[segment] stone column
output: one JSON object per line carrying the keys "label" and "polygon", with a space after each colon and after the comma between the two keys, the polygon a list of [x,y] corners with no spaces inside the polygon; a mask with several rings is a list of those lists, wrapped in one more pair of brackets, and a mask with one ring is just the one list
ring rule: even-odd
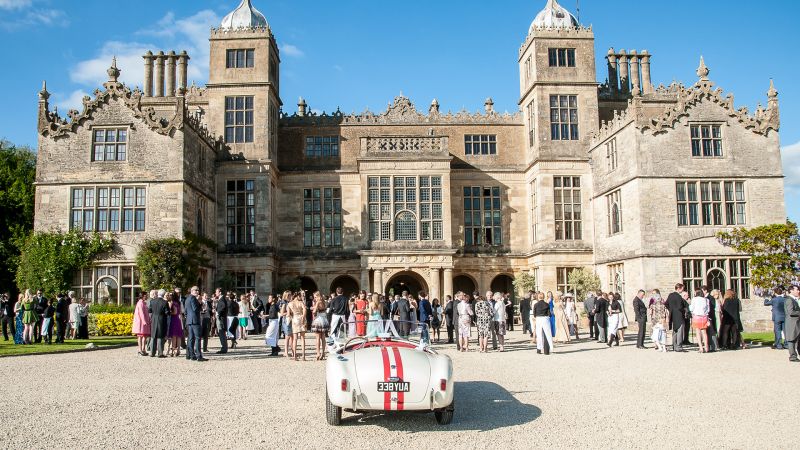
{"label": "stone column", "polygon": [[150,50],[143,56],[144,60],[144,80],[143,84],[145,97],[153,97],[153,54]]}
{"label": "stone column", "polygon": [[449,295],[454,296],[453,287],[453,269],[449,268],[444,268],[444,277],[443,281],[444,286],[444,290],[442,293],[442,297]]}
{"label": "stone column", "polygon": [[373,291],[374,291],[380,294],[384,294],[383,279],[383,269],[377,268],[373,270]]}
{"label": "stone column", "polygon": [[610,48],[607,55],[608,67],[608,83],[612,91],[617,91],[619,88],[618,74],[617,67],[617,61],[615,53],[613,48]]}
{"label": "stone column", "polygon": [[187,86],[187,80],[188,62],[190,58],[185,50],[180,53],[178,57],[178,62],[177,85],[178,89],[186,90]]}
{"label": "stone column", "polygon": [[371,292],[370,288],[369,269],[367,268],[362,268],[361,272],[360,283],[360,288],[368,293]]}
{"label": "stone column", "polygon": [[429,271],[431,281],[430,286],[429,299],[438,298],[441,302],[442,298],[440,288],[440,276],[441,272],[440,268],[431,268]]}
{"label": "stone column", "polygon": [[170,51],[166,59],[166,89],[165,96],[170,97],[175,97],[176,68],[176,55],[174,51]]}
{"label": "stone column", "polygon": [[155,88],[154,97],[164,97],[164,70],[165,56],[162,50],[155,57]]}
{"label": "stone column", "polygon": [[639,57],[634,49],[630,54],[630,73],[632,84],[632,91],[641,94],[641,86],[639,72]]}
{"label": "stone column", "polygon": [[650,66],[650,56],[646,50],[642,50],[640,57],[641,59],[642,83],[642,92],[645,94],[652,92],[652,88]]}
{"label": "stone column", "polygon": [[618,56],[619,60],[619,71],[620,91],[624,93],[628,93],[630,89],[629,82],[630,82],[629,77],[628,59],[625,50],[621,50]]}

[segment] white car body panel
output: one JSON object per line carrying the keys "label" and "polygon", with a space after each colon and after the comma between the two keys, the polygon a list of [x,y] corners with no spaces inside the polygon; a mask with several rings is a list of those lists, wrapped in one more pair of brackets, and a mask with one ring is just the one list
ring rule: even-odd
{"label": "white car body panel", "polygon": [[[412,342],[401,340],[386,340],[385,346],[381,345],[381,339],[369,339],[369,347],[329,354],[326,367],[327,393],[332,404],[347,410],[358,411],[434,411],[451,407],[453,400],[453,379],[452,360],[447,356],[438,354],[428,348],[413,346]],[[378,391],[378,382],[410,383],[408,392],[395,392],[387,393]],[[342,379],[348,380],[347,390],[342,391]],[[446,390],[441,390],[441,379],[446,380]]]}

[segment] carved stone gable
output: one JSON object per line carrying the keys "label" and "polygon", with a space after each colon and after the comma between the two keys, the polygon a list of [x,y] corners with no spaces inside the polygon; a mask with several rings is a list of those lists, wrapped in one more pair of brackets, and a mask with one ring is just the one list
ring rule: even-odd
{"label": "carved stone gable", "polygon": [[424,121],[425,117],[417,111],[412,102],[406,97],[400,95],[394,99],[393,103],[389,105],[387,111],[383,114],[386,119],[391,122],[407,123],[408,122],[417,122]]}

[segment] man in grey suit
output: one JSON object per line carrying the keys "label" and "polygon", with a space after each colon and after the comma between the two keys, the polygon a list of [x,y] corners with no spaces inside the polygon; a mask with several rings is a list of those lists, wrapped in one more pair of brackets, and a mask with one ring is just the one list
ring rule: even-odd
{"label": "man in grey suit", "polygon": [[789,360],[793,362],[800,362],[798,358],[798,345],[800,342],[800,306],[798,303],[800,300],[800,287],[794,285],[789,288],[789,294],[785,299],[784,303],[785,317],[784,329],[786,345],[789,351],[790,356]]}
{"label": "man in grey suit", "polygon": [[398,331],[401,337],[406,337],[409,335],[411,315],[410,310],[410,304],[406,296],[407,292],[403,291],[404,296],[400,297],[393,305],[393,313],[398,316],[399,323],[398,324]]}
{"label": "man in grey suit", "polygon": [[[589,321],[589,328],[590,340],[599,339],[599,332],[597,324],[595,322],[595,309],[596,297],[592,291],[586,297],[584,301],[584,309]],[[533,295],[531,298],[531,309],[535,301]]]}
{"label": "man in grey suit", "polygon": [[170,312],[168,304],[163,298],[167,291],[160,289],[157,294],[157,298],[151,300],[148,309],[152,316],[151,329],[151,338],[152,342],[151,346],[150,355],[152,357],[156,356],[156,350],[159,358],[166,358],[163,353],[164,347],[164,343],[167,332],[167,323]]}
{"label": "man in grey suit", "polygon": [[202,337],[201,306],[197,298],[199,294],[199,287],[193,286],[190,290],[190,295],[185,299],[186,317],[186,326],[188,330],[188,338],[186,359],[196,361],[207,361],[202,355],[201,348]]}

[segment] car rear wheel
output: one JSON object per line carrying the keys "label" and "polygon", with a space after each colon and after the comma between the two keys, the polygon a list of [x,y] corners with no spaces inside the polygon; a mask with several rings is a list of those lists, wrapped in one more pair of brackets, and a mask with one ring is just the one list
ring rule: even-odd
{"label": "car rear wheel", "polygon": [[326,390],[326,418],[329,425],[336,426],[340,425],[341,421],[342,412],[342,408],[332,404]]}
{"label": "car rear wheel", "polygon": [[436,422],[440,425],[446,425],[450,424],[453,418],[454,412],[454,406],[452,403],[449,407],[439,410],[435,411],[435,416]]}

